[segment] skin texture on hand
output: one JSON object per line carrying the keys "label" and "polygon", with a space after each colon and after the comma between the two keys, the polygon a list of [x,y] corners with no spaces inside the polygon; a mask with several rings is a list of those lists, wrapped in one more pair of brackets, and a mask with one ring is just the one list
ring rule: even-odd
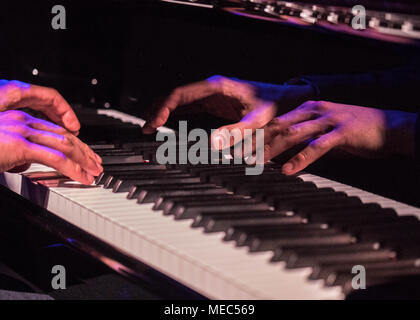
{"label": "skin texture on hand", "polygon": [[60,94],[55,89],[33,85],[17,81],[0,80],[0,111],[4,111],[22,108],[25,107],[40,111],[46,115],[51,121],[61,126],[76,135],[80,129],[80,124],[74,112],[70,106]]}
{"label": "skin texture on hand", "polygon": [[[52,167],[73,179],[85,184],[92,184],[94,177],[102,171],[101,158],[97,155],[85,144],[75,137],[80,129],[80,124],[73,110],[65,100],[55,89],[33,85],[17,81],[0,80],[0,119],[0,171],[20,172],[27,170],[32,162],[40,163]],[[35,118],[21,111],[9,111],[25,107],[41,112],[56,124]]]}
{"label": "skin texture on hand", "polygon": [[[273,85],[264,83],[247,81],[231,78],[224,77],[218,75],[199,82],[186,85],[175,89],[156,109],[153,116],[148,120],[143,128],[143,132],[148,134],[153,132],[160,126],[164,125],[173,111],[180,107],[199,101],[201,106],[205,109],[196,111],[206,111],[211,114],[231,121],[235,121],[235,123],[219,128],[229,130],[238,129],[242,131],[245,129],[257,129],[262,127],[266,124],[278,114],[283,113],[292,109],[310,98],[315,94],[310,86]],[[194,110],[189,109],[190,112]]]}
{"label": "skin texture on hand", "polygon": [[334,148],[340,149],[353,154],[366,157],[375,157],[395,155],[404,156],[414,156],[414,141],[416,114],[407,112],[382,110],[371,108],[320,101],[308,101],[294,110],[274,119],[264,127],[264,160],[267,161],[289,149],[304,142],[309,142],[307,146],[287,162],[283,167],[284,174],[293,174],[303,169]]}
{"label": "skin texture on hand", "polygon": [[[239,129],[244,139],[251,139],[243,134],[245,129],[264,129],[264,160],[268,161],[287,150],[306,142],[309,144],[288,161],[283,167],[285,174],[293,174],[303,169],[332,149],[340,149],[353,154],[368,157],[395,155],[413,156],[414,152],[414,131],[416,114],[397,111],[385,111],[377,109],[319,101],[311,101],[316,94],[310,85],[299,86],[291,85],[276,85],[240,80],[216,75],[206,80],[177,88],[169,96],[159,107],[143,128],[144,133],[153,133],[156,128],[165,124],[171,112],[180,107],[202,99],[206,100],[206,111],[218,116],[237,122],[220,128],[212,136],[212,146],[216,148],[227,147],[229,143],[220,145],[219,132],[231,132],[235,129]],[[256,153],[255,138],[251,152]],[[236,141],[232,138],[229,142],[231,147]]]}
{"label": "skin texture on hand", "polygon": [[53,168],[72,179],[80,182],[84,184],[91,184],[95,176],[103,171],[101,164],[101,158],[75,136],[63,128],[50,122],[35,118],[21,111],[13,110],[0,113],[0,172],[10,170],[17,171],[18,168],[25,169],[28,163],[40,163]]}

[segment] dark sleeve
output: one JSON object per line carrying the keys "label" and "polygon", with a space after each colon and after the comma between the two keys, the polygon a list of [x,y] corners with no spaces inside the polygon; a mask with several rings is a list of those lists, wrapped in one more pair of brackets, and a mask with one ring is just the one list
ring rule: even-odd
{"label": "dark sleeve", "polygon": [[301,77],[310,82],[313,86],[317,88],[318,100],[325,100],[334,102],[360,105],[385,109],[395,109],[416,112],[420,105],[420,67],[417,63],[413,63],[406,66],[385,71],[378,71],[360,74],[315,75]]}
{"label": "dark sleeve", "polygon": [[417,186],[417,191],[420,186],[420,109],[417,114],[416,122],[415,135],[415,166],[416,170],[415,170]]}

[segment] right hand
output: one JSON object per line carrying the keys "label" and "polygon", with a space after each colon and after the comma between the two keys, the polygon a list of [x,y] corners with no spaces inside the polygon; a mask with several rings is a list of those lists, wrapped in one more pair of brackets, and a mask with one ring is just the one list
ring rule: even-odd
{"label": "right hand", "polygon": [[39,163],[53,168],[72,179],[84,184],[90,184],[94,181],[94,176],[99,175],[103,170],[101,163],[101,158],[75,136],[63,128],[48,121],[35,118],[21,111],[7,111],[0,113],[0,172],[6,171],[23,165],[27,163]]}
{"label": "right hand", "polygon": [[313,98],[314,94],[312,86],[306,85],[278,85],[247,81],[219,76],[214,76],[205,80],[176,88],[157,109],[152,117],[148,120],[143,128],[143,132],[147,134],[152,133],[159,127],[165,124],[169,117],[171,112],[180,106],[186,105],[202,99],[206,98],[204,105],[206,111],[213,115],[221,117],[231,121],[235,121],[235,123],[219,128],[228,130],[239,129],[242,131],[245,129],[257,129],[263,127],[277,115],[290,111],[302,103]]}

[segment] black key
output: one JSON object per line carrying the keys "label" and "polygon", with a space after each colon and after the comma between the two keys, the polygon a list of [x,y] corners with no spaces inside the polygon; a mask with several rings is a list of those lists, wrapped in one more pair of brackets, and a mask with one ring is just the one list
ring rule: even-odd
{"label": "black key", "polygon": [[331,245],[315,247],[311,246],[309,248],[303,247],[278,247],[274,250],[274,254],[271,260],[272,262],[281,261],[285,261],[289,260],[291,256],[296,254],[301,255],[316,253],[323,253],[327,254],[332,253],[338,251],[357,251],[376,250],[380,248],[380,242],[367,242],[365,243],[356,243],[348,245],[330,246]]}
{"label": "black key", "polygon": [[397,217],[397,213],[392,209],[387,208],[383,210],[379,205],[373,204],[363,204],[357,203],[354,205],[350,205],[345,207],[329,206],[328,205],[322,208],[317,208],[305,207],[295,210],[296,215],[299,215],[306,218],[311,221],[317,222],[322,221],[326,222],[329,221],[333,221],[336,219],[340,220],[349,218],[350,219],[354,217],[366,217],[367,219],[371,219],[371,217],[382,217],[380,216],[389,217]]}
{"label": "black key", "polygon": [[[366,287],[368,288],[374,285],[381,285],[389,283],[396,283],[400,281],[407,281],[413,276],[417,276],[417,279],[420,275],[420,267],[413,267],[411,268],[405,268],[388,270],[375,270],[375,274],[367,274],[366,279]],[[352,281],[355,275],[351,273],[350,274],[344,273],[338,273],[333,277],[331,276],[325,280],[325,286],[337,285],[341,285],[345,294],[349,294],[353,290]]]}
{"label": "black key", "polygon": [[196,215],[203,212],[210,212],[220,211],[227,212],[243,210],[268,210],[272,208],[268,204],[258,201],[254,199],[238,199],[236,200],[224,200],[214,201],[190,202],[186,202],[175,203],[170,210],[164,210],[164,214],[173,214],[176,219],[188,219],[192,218]]}
{"label": "black key", "polygon": [[132,153],[133,154],[123,155],[110,155],[102,156],[102,163],[103,165],[112,164],[123,164],[121,163],[128,164],[132,164],[130,163],[136,164],[144,162],[144,160],[143,156],[138,154]]}
{"label": "black key", "polygon": [[355,243],[357,238],[348,233],[340,232],[331,229],[327,229],[319,232],[315,232],[312,236],[309,232],[309,234],[304,236],[287,236],[283,238],[275,237],[277,238],[266,239],[254,237],[251,242],[249,249],[252,252],[272,250],[279,246],[307,246],[314,245],[312,246],[331,245],[340,245]]}
{"label": "black key", "polygon": [[297,210],[305,208],[311,209],[322,208],[340,208],[340,207],[344,208],[350,206],[356,205],[361,203],[360,199],[356,197],[349,197],[344,193],[338,192],[333,193],[323,193],[308,195],[298,195],[294,196],[290,195],[279,196],[275,198],[273,198],[268,202],[274,206],[279,210],[288,210],[296,212]]}
{"label": "black key", "polygon": [[141,185],[173,184],[178,184],[200,182],[198,177],[192,177],[187,174],[185,175],[179,174],[179,175],[175,174],[172,176],[167,176],[159,178],[141,179],[140,178],[136,179],[118,179],[116,183],[114,184],[113,188],[113,192],[128,192],[131,186],[136,184]]}
{"label": "black key", "polygon": [[187,191],[188,192],[200,191],[205,192],[207,189],[209,194],[220,194],[229,192],[226,189],[217,187],[213,184],[203,184],[196,183],[192,184],[180,184],[176,185],[154,186],[145,187],[141,188],[136,186],[132,186],[127,197],[129,199],[137,198],[137,203],[151,203],[157,200],[160,195],[172,196],[179,195],[186,195]]}
{"label": "black key", "polygon": [[190,175],[186,173],[178,172],[174,171],[156,170],[143,171],[139,170],[141,171],[122,172],[107,174],[106,172],[100,181],[103,181],[104,188],[112,188],[118,180],[133,180],[148,179],[168,177],[174,177],[174,175],[186,177],[189,177]]}
{"label": "black key", "polygon": [[218,184],[222,186],[226,186],[230,188],[233,188],[238,185],[246,183],[259,183],[279,181],[296,181],[296,176],[286,176],[279,172],[264,172],[263,174],[255,176],[247,175],[238,173],[238,174],[217,175],[213,175],[208,177],[204,177],[202,180],[203,182],[206,181]]}
{"label": "black key", "polygon": [[300,200],[311,199],[315,197],[323,197],[327,196],[331,198],[336,196],[343,196],[343,194],[338,193],[333,190],[335,189],[330,188],[326,188],[314,189],[312,188],[308,189],[302,188],[304,189],[295,189],[288,192],[287,190],[280,192],[272,191],[274,192],[269,192],[263,195],[263,198],[267,200],[268,202],[273,203],[281,201],[285,201],[297,199]]}
{"label": "black key", "polygon": [[166,176],[176,174],[180,174],[188,176],[192,176],[191,175],[187,173],[180,170],[160,170],[162,169],[155,170],[141,169],[139,170],[114,171],[114,172],[110,170],[105,173],[109,175],[109,176],[113,176],[116,179],[125,179],[125,178],[129,179],[133,177],[135,178],[148,177],[155,177]]}
{"label": "black key", "polygon": [[120,164],[104,165],[103,167],[105,172],[113,173],[130,171],[134,171],[155,170],[168,170],[168,169],[166,165],[158,164],[152,164],[148,163],[144,162],[146,163],[134,164]]}
{"label": "black key", "polygon": [[167,191],[180,190],[190,190],[196,188],[220,188],[212,184],[203,184],[200,182],[188,182],[179,184],[175,183],[155,184],[135,184],[130,187],[129,192],[127,198],[131,199],[137,197],[137,203],[154,203],[159,196],[161,192]]}
{"label": "black key", "polygon": [[315,250],[311,253],[302,254],[292,254],[287,261],[286,267],[291,268],[310,267],[322,263],[353,263],[354,265],[363,264],[367,262],[373,262],[386,261],[396,259],[397,254],[394,250],[385,248],[383,249],[361,251],[350,248],[343,249],[339,247],[334,248],[330,248],[329,252],[322,250]]}
{"label": "black key", "polygon": [[[95,179],[95,183],[99,185],[100,184],[105,184],[105,181],[109,178],[107,177],[113,176],[112,180],[114,180],[114,176],[119,175],[136,174],[140,175],[146,173],[161,173],[165,171],[167,171],[162,168],[160,168],[154,165],[151,165],[140,164],[136,165],[131,165],[132,168],[131,168],[124,170],[109,170],[108,168],[104,167],[104,171]],[[155,169],[152,168],[155,167]]]}
{"label": "black key", "polygon": [[114,148],[112,149],[106,149],[98,150],[97,153],[98,155],[103,156],[124,155],[133,155],[138,154],[140,153],[136,153],[134,150],[118,148]]}
{"label": "black key", "polygon": [[416,229],[420,230],[420,221],[414,216],[401,216],[396,220],[388,221],[380,223],[375,224],[357,225],[352,225],[344,228],[345,230],[359,235],[362,234],[382,234],[399,232],[403,232],[408,229]]}
{"label": "black key", "polygon": [[99,143],[97,144],[90,144],[89,146],[93,151],[104,150],[109,150],[117,148],[115,144],[105,143]]}
{"label": "black key", "polygon": [[245,213],[240,216],[232,216],[228,214],[225,216],[217,216],[209,217],[205,218],[201,224],[205,227],[204,231],[207,233],[212,232],[226,231],[234,225],[237,226],[249,226],[259,224],[281,225],[288,224],[293,224],[304,223],[301,217],[297,216],[290,216],[274,214],[260,214],[258,217],[249,215]]}
{"label": "black key", "polygon": [[[370,241],[379,241],[382,243],[391,243],[406,242],[411,243],[416,242],[420,242],[420,230],[418,224],[409,224],[402,228],[393,228],[389,226],[378,230],[371,229],[359,230],[357,237],[359,240],[359,242]],[[354,226],[352,232],[357,233]]]}
{"label": "black key", "polygon": [[[203,199],[202,196],[207,196],[210,200],[212,196],[215,199],[219,199],[215,196],[229,196],[233,197],[232,193],[226,189],[222,188],[211,187],[213,188],[192,188],[189,190],[177,190],[162,192],[156,200],[155,203],[156,208],[162,205],[167,199],[172,200],[176,198],[180,200],[184,197],[188,197],[188,199],[198,200]],[[235,197],[240,198],[237,194]]]}
{"label": "black key", "polygon": [[[312,267],[312,272],[309,277],[310,281],[311,280],[327,279],[331,274],[338,272],[346,272],[350,273],[355,264],[353,263],[349,263],[329,264],[325,263],[323,264],[318,264]],[[420,267],[420,260],[411,258],[409,259],[401,259],[388,261],[372,262],[366,262],[362,265],[367,269],[365,270],[374,271],[378,269],[397,269],[409,267]]]}
{"label": "black key", "polygon": [[302,190],[315,190],[317,189],[316,185],[310,182],[309,183],[300,181],[284,181],[279,183],[265,183],[261,185],[260,184],[240,185],[232,189],[235,193],[254,196],[259,195],[271,195],[279,193],[286,193],[284,192],[290,193]]}
{"label": "black key", "polygon": [[121,143],[121,147],[127,149],[140,149],[152,148],[156,149],[164,142],[159,141],[155,141],[153,138],[150,140],[137,141],[123,142]]}
{"label": "black key", "polygon": [[219,174],[226,173],[224,174],[233,173],[241,173],[245,174],[245,168],[248,166],[244,165],[207,165],[203,166],[191,165],[192,166],[184,167],[184,171],[185,170],[195,175],[199,175],[203,177],[208,177],[212,175],[213,174]]}
{"label": "black key", "polygon": [[[372,214],[365,216],[349,216],[333,217],[329,219],[325,220],[326,219],[319,219],[326,223],[332,227],[339,227],[345,230],[347,230],[353,226],[368,225],[375,225],[388,223],[397,222],[399,217],[398,216],[379,214]],[[310,222],[314,222],[318,219],[315,219]]]}
{"label": "black key", "polygon": [[[215,173],[217,175],[228,175],[232,174],[235,175],[239,175],[242,171],[245,175],[246,168],[252,168],[252,166],[245,164],[213,164],[203,165],[205,164],[191,165],[192,164],[184,166],[193,172],[199,173],[203,173],[203,177],[211,176],[211,173]],[[263,173],[272,172],[274,171],[278,173],[281,168],[282,167],[277,164],[272,163],[270,164],[265,164]]]}
{"label": "black key", "polygon": [[222,194],[196,194],[180,196],[161,196],[156,200],[154,205],[153,210],[163,210],[165,207],[165,210],[170,210],[174,204],[181,202],[181,203],[185,202],[190,202],[195,201],[193,202],[206,201],[228,200],[241,199],[246,199],[245,196],[224,193]]}
{"label": "black key", "polygon": [[283,238],[289,236],[302,236],[322,234],[329,233],[335,233],[338,231],[335,229],[328,229],[327,225],[322,223],[314,224],[300,223],[302,224],[288,225],[265,225],[267,224],[248,226],[232,226],[236,231],[234,234],[236,235],[234,239],[237,243],[238,246],[250,245],[254,239],[270,239]]}
{"label": "black key", "polygon": [[260,211],[250,210],[252,211],[241,211],[231,212],[227,213],[222,211],[218,212],[205,212],[201,213],[195,217],[193,222],[192,227],[202,227],[206,225],[210,220],[217,220],[232,219],[236,218],[241,219],[243,218],[241,217],[256,218],[268,215],[283,216],[288,216],[283,212],[270,210]]}

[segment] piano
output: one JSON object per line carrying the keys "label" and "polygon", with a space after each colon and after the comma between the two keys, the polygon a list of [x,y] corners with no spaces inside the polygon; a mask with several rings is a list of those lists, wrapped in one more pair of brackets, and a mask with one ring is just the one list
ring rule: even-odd
{"label": "piano", "polygon": [[[79,116],[90,133],[106,130],[113,135],[85,136],[91,145],[104,159],[104,173],[96,179],[96,185],[82,186],[46,167],[34,164],[29,170],[21,174],[4,173],[2,179],[3,185],[128,256],[142,262],[208,298],[215,299],[342,299],[352,292],[352,265],[364,265],[367,269],[367,285],[388,284],[394,280],[420,274],[420,255],[418,247],[420,209],[324,178],[306,173],[287,178],[280,173],[278,164],[268,164],[260,177],[244,176],[244,166],[227,165],[213,166],[166,165],[153,164],[153,151],[157,144],[128,136],[117,145],[114,139],[121,139],[121,132],[139,131],[144,120],[113,110],[102,109],[94,116],[92,112]],[[115,261],[115,268],[124,270],[124,266]]]}
{"label": "piano", "polygon": [[[381,297],[381,290],[397,293],[394,289],[420,283],[420,221],[420,208],[309,172],[302,172],[289,178],[280,173],[280,164],[274,162],[267,164],[261,177],[244,176],[245,165],[164,165],[156,163],[154,156],[159,145],[153,137],[142,135],[140,127],[144,124],[142,112],[131,107],[141,98],[146,105],[150,96],[157,94],[158,89],[152,88],[141,97],[132,94],[139,84],[133,81],[133,70],[125,70],[120,108],[116,100],[104,104],[105,90],[93,93],[90,86],[77,112],[82,124],[81,136],[103,159],[104,171],[91,186],[83,186],[42,165],[34,164],[25,173],[2,173],[0,179],[1,185],[46,211],[40,218],[55,221],[57,233],[65,241],[130,279],[141,273],[141,265],[146,265],[158,273],[191,290],[199,297],[214,299],[338,299]],[[316,5],[306,1],[293,2],[273,1],[191,1],[165,0],[164,11],[186,4],[193,9],[222,11],[223,16],[233,14],[267,23],[295,27],[297,19],[285,19],[289,16],[306,20],[298,28],[328,29],[322,19],[328,20],[329,12],[350,11],[349,1],[338,7],[333,2],[323,1]],[[408,6],[387,2],[385,6],[372,1],[369,21],[382,17],[378,25],[368,22],[371,30],[362,37],[393,42],[400,50],[404,44],[410,53],[418,38],[416,10],[407,11]],[[358,264],[366,268],[366,290],[354,290],[352,268]],[[307,12],[316,9],[327,12],[309,24]],[[70,80],[63,77],[60,82],[65,90]],[[181,79],[168,80],[168,88]],[[393,21],[408,20],[397,27]],[[160,131],[173,131],[168,127],[161,127]],[[54,231],[54,226],[48,225],[49,231]],[[71,78],[72,88],[77,80]]]}

